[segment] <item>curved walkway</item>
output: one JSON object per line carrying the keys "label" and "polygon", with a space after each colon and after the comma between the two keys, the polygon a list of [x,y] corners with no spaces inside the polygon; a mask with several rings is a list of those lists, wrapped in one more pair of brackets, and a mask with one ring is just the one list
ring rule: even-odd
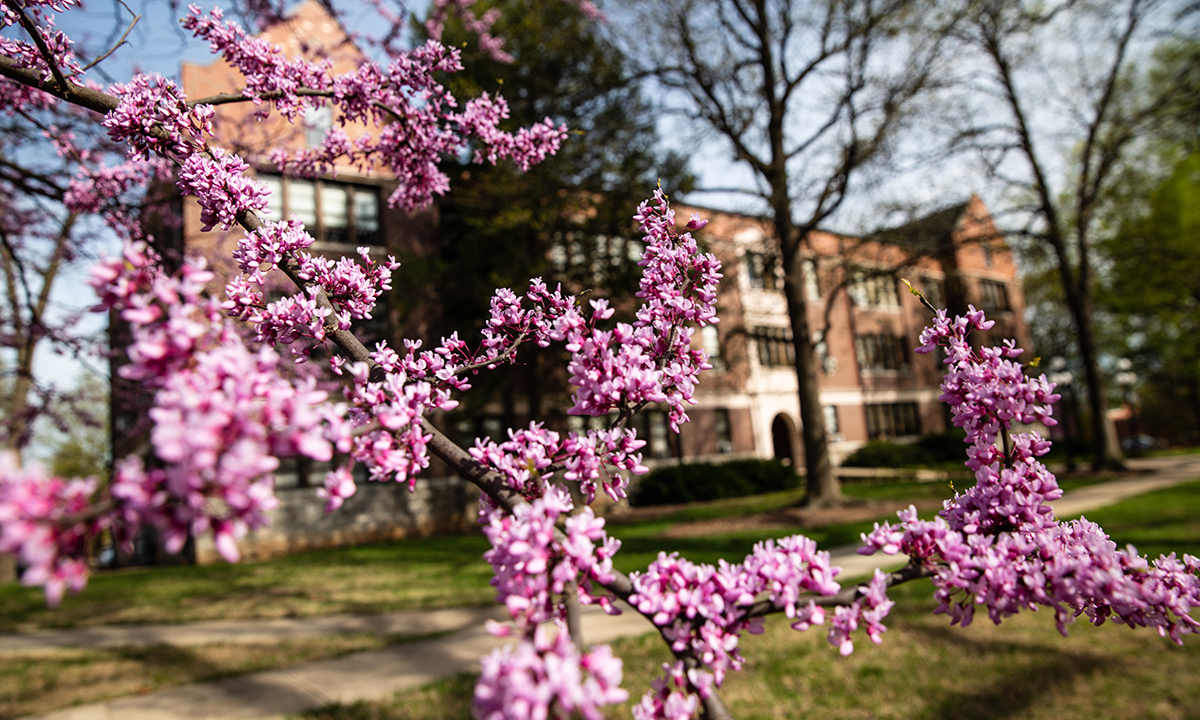
{"label": "curved walkway", "polygon": [[[179,687],[148,695],[124,697],[33,716],[42,720],[243,720],[277,717],[332,703],[383,699],[400,690],[419,686],[460,673],[477,671],[479,658],[506,641],[488,635],[482,627],[486,620],[503,618],[503,608],[489,607],[395,613],[375,616],[331,616],[322,618],[211,622],[182,625],[91,628],[0,636],[0,653],[64,647],[106,647],[161,643],[187,645],[220,642],[258,642],[346,632],[370,632],[404,634],[450,633],[442,637],[287,668]],[[1132,472],[1120,479],[1083,488],[1066,494],[1054,505],[1057,516],[1070,517],[1130,497],[1200,477],[1200,454],[1130,461]],[[585,608],[583,630],[589,643],[601,643],[651,630],[653,625],[633,610],[612,618],[593,608]],[[832,564],[842,566],[845,577],[862,576],[880,566],[890,570],[903,564],[903,557],[858,556],[852,546],[832,551]]]}

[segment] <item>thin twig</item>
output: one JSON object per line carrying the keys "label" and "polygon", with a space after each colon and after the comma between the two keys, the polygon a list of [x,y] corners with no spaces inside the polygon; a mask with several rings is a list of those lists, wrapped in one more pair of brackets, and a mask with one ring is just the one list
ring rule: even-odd
{"label": "thin twig", "polygon": [[[135,26],[140,20],[142,16],[134,14],[133,19],[120,38],[110,49],[82,68],[80,74],[84,73],[97,65],[109,57],[119,48],[126,43],[128,36]],[[133,15],[133,11],[121,0],[117,0],[123,6]]]}
{"label": "thin twig", "polygon": [[519,346],[528,336],[528,330],[521,332],[506,350],[498,355],[494,358],[465,365],[454,369],[451,374],[455,376],[500,364],[508,359],[515,354]]}
{"label": "thin twig", "polygon": [[574,645],[581,653],[585,651],[585,647],[582,630],[581,608],[578,595],[578,584],[576,580],[572,579],[565,584],[563,600],[565,608],[566,622],[569,635]]}
{"label": "thin twig", "polygon": [[54,77],[57,84],[65,92],[70,93],[70,85],[58,65],[56,60],[46,44],[39,29],[25,12],[24,7],[15,0],[4,0],[6,5],[20,18],[22,25],[34,42]]}

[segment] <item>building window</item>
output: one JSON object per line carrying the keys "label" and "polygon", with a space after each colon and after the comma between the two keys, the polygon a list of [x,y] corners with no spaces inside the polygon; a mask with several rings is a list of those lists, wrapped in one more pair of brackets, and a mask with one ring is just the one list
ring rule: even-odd
{"label": "building window", "polygon": [[921,431],[919,414],[916,402],[901,402],[903,403],[870,404],[865,407],[866,413],[868,439],[892,438],[919,435]]}
{"label": "building window", "polygon": [[840,439],[840,429],[837,406],[827,405],[822,408],[823,412],[826,432],[827,436],[836,440]]}
{"label": "building window", "polygon": [[718,328],[714,325],[707,325],[701,329],[701,337],[703,348],[708,356],[708,361],[712,366],[714,372],[724,372],[725,365],[721,355],[721,349]]}
{"label": "building window", "polygon": [[811,301],[820,301],[822,297],[820,281],[817,262],[812,259],[807,259],[802,262],[807,300]]}
{"label": "building window", "polygon": [[307,147],[316,147],[322,144],[327,133],[332,126],[333,116],[331,108],[327,104],[315,108],[311,107],[306,109],[303,116],[303,124],[305,131],[305,139]]}
{"label": "building window", "polygon": [[325,180],[311,180],[264,174],[260,174],[258,179],[266,185],[269,192],[267,218],[276,221],[293,216],[302,223],[316,241],[357,246],[381,244],[380,219],[380,196],[378,187]]}
{"label": "building window", "polygon": [[855,345],[860,369],[864,371],[900,371],[909,369],[909,362],[906,344],[902,337],[882,334],[864,334],[855,338]]}
{"label": "building window", "polygon": [[990,280],[981,280],[981,300],[982,310],[986,312],[1002,312],[1010,310],[1005,284],[1001,282]]}
{"label": "building window", "polygon": [[854,305],[861,307],[898,307],[900,303],[896,285],[896,279],[894,275],[888,274],[867,274],[863,272],[858,272],[850,284],[848,291]]}
{"label": "building window", "polygon": [[550,263],[560,275],[569,276],[576,281],[599,283],[612,282],[637,265],[641,258],[642,250],[641,245],[623,236],[591,235],[576,230],[563,233],[556,233],[547,256]]}
{"label": "building window", "polygon": [[638,438],[646,442],[643,452],[646,457],[653,459],[662,459],[669,458],[671,454],[670,450],[667,414],[658,410],[645,410],[633,416],[630,426],[636,431]]}
{"label": "building window", "polygon": [[777,261],[774,256],[748,250],[745,254],[745,261],[751,288],[778,290],[778,281],[776,271]]}
{"label": "building window", "polygon": [[717,451],[721,454],[728,454],[733,452],[733,446],[731,434],[730,419],[728,409],[720,408],[714,411],[714,429],[717,441]]}
{"label": "building window", "polygon": [[941,281],[931,277],[927,277],[923,279],[922,288],[925,299],[935,308],[944,309],[946,305],[944,285]]}
{"label": "building window", "polygon": [[754,329],[752,335],[757,345],[759,362],[762,367],[789,367],[794,365],[794,348],[791,334],[786,328],[777,328],[759,327]]}

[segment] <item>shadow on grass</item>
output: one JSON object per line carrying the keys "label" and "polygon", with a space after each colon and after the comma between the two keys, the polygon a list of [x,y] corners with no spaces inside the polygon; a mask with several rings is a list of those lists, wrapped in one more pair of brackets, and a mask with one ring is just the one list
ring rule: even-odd
{"label": "shadow on grass", "polygon": [[928,706],[927,717],[963,720],[1000,720],[1028,715],[1027,710],[1070,685],[1078,678],[1112,670],[1119,665],[1117,658],[1100,654],[1048,648],[1041,644],[1009,639],[1002,640],[967,637],[960,629],[951,627],[909,628],[930,643],[950,647],[992,667],[987,673],[954,681],[965,689],[935,693]]}
{"label": "shadow on grass", "polygon": [[5,658],[0,669],[0,720],[6,720],[81,703],[96,702],[120,696],[145,693],[186,682],[224,677],[240,671],[210,661],[185,648],[159,644],[149,646],[109,648],[80,651],[46,657],[24,658]]}
{"label": "shadow on grass", "polygon": [[463,673],[404,694],[399,706],[397,701],[338,703],[302,712],[293,717],[310,720],[471,720],[471,707],[477,675],[473,673]]}

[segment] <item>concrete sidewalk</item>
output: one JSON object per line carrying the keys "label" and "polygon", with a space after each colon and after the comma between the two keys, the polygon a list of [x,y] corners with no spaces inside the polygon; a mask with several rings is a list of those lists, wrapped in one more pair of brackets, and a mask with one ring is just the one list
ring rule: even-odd
{"label": "concrete sidewalk", "polygon": [[[482,628],[487,619],[502,619],[504,610],[500,606],[367,616],[336,616],[309,619],[198,623],[186,625],[92,628],[70,631],[49,631],[0,637],[0,653],[64,647],[101,647],[157,643],[185,645],[227,641],[259,642],[342,632],[373,632],[399,634],[451,633],[445,636],[293,667],[175,688],[148,695],[125,697],[38,715],[41,720],[234,720],[277,717],[332,703],[384,699],[399,690],[415,687],[463,672],[477,672],[479,658],[507,641],[490,636]],[[1132,473],[1121,479],[1072,491],[1054,505],[1057,516],[1070,517],[1136,495],[1200,477],[1200,455],[1131,461]],[[608,617],[594,608],[584,608],[583,629],[587,643],[600,643],[653,630],[647,620],[631,610],[618,617]],[[860,556],[850,547],[833,550],[833,564],[843,567],[843,578],[867,575],[877,567],[896,569],[906,561],[903,557]]]}

